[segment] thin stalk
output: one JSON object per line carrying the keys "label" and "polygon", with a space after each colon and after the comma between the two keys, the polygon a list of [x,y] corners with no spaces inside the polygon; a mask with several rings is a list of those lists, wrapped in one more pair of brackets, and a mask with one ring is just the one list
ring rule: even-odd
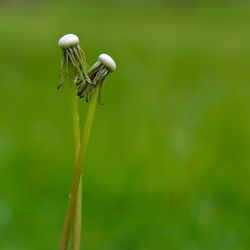
{"label": "thin stalk", "polygon": [[[75,165],[76,167],[77,159],[79,154],[80,148],[80,139],[79,118],[78,110],[77,95],[77,91],[75,87],[74,85],[73,87],[74,80],[74,76],[73,69],[74,68],[69,66],[69,83],[72,87],[71,88],[71,96],[72,116],[72,120],[73,138],[74,158]],[[67,248],[67,244],[69,235],[70,234],[71,224],[65,223],[68,221],[68,217],[70,216],[67,211],[64,227],[61,244],[62,247],[63,245],[65,249]],[[79,215],[79,209],[81,213],[81,208],[77,209],[78,205],[76,208],[75,214],[74,212],[73,217],[75,217],[75,221],[78,221],[79,218],[81,222],[81,215],[80,213]],[[80,224],[80,228],[79,226],[75,224],[74,227],[81,231],[81,223]],[[81,197],[77,197],[78,200],[79,198],[81,203]],[[81,188],[79,185],[79,190],[81,190]],[[79,196],[81,195],[80,193]],[[75,233],[73,236],[74,237]]]}
{"label": "thin stalk", "polygon": [[[74,156],[75,168],[76,166],[78,157],[80,149],[80,139],[79,118],[78,111],[77,92],[76,87],[71,84],[72,86],[71,96],[72,106],[72,118],[73,132],[74,152]],[[81,233],[82,213],[82,176],[80,179],[77,196],[77,202],[73,217],[74,217],[73,237],[72,242],[72,249],[75,250],[80,250]]]}
{"label": "thin stalk", "polygon": [[81,175],[79,183],[79,187],[78,187],[76,204],[75,211],[74,222],[73,233],[72,250],[80,250],[81,236],[82,215],[82,175]]}
{"label": "thin stalk", "polygon": [[83,163],[85,158],[86,152],[87,147],[91,130],[95,113],[98,96],[100,85],[98,85],[94,91],[92,95],[89,107],[82,139],[82,141],[79,154],[75,168],[74,178],[72,186],[72,189],[67,212],[62,237],[60,250],[66,250],[67,248],[70,231],[70,229],[75,209],[76,209],[76,204],[78,192],[79,185],[81,181],[81,176]]}

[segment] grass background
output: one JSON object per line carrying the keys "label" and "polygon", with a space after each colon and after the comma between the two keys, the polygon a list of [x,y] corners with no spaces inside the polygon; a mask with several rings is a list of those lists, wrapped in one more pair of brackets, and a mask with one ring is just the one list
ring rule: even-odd
{"label": "grass background", "polygon": [[[73,152],[69,85],[59,91],[55,90],[59,80],[59,71],[61,52],[57,45],[58,38],[66,33],[77,33],[90,65],[94,63],[101,52],[111,54],[117,63],[117,71],[109,76],[104,87],[102,99],[106,106],[98,107],[84,168],[83,201],[83,232],[82,249],[91,250],[211,250],[244,250],[249,248],[250,208],[250,144],[250,91],[250,4],[195,4],[191,5],[140,3],[135,4],[113,3],[53,3],[42,4],[0,4],[0,15],[0,242],[0,250],[31,250],[58,249],[73,175]],[[88,105],[82,101],[80,106],[82,128]]]}

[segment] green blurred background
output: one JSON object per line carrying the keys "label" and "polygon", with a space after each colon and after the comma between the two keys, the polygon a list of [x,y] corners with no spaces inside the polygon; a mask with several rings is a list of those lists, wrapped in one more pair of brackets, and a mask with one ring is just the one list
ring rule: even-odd
{"label": "green blurred background", "polygon": [[[58,38],[67,33],[77,33],[90,65],[94,63],[100,53],[105,52],[111,55],[117,63],[117,71],[107,78],[103,91],[102,100],[106,105],[98,107],[84,168],[83,203],[83,231],[82,250],[214,250],[249,249],[250,243],[250,129],[250,5],[245,2],[203,3],[194,2],[190,3],[136,2],[91,2],[85,3],[73,2],[21,3],[0,3],[0,250],[58,250],[73,176],[73,151],[70,100],[70,87],[65,85],[60,91],[56,90],[59,80],[61,52],[57,45]],[[88,105],[80,100],[81,127],[83,127]]]}

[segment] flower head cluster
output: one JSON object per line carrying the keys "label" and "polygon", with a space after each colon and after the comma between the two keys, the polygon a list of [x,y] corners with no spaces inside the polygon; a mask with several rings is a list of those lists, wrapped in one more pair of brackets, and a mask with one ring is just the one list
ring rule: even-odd
{"label": "flower head cluster", "polygon": [[[60,38],[58,42],[58,46],[62,49],[62,58],[60,74],[61,74],[61,80],[58,89],[62,86],[65,80],[67,74],[74,74],[74,85],[77,85],[78,89],[77,95],[81,98],[85,97],[87,102],[91,96],[96,87],[100,84],[100,92],[104,82],[104,81],[109,73],[114,71],[116,69],[116,65],[113,59],[109,55],[105,54],[100,55],[97,62],[88,70],[85,56],[82,50],[79,45],[79,39],[76,35],[72,34],[67,34]],[[73,68],[73,72],[69,72],[69,67]],[[99,104],[100,102],[100,93],[99,91]]]}

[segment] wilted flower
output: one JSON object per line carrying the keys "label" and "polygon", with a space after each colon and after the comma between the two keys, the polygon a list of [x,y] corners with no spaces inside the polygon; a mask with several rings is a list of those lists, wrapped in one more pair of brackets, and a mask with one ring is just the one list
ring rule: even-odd
{"label": "wilted flower", "polygon": [[87,69],[85,56],[82,50],[79,45],[79,39],[76,35],[72,34],[67,34],[60,38],[58,42],[58,46],[62,49],[62,56],[60,73],[61,77],[60,83],[58,87],[57,86],[58,90],[64,83],[66,76],[68,73],[70,64],[72,64],[74,71],[75,84],[79,78],[82,84],[84,86],[91,83],[91,81],[87,74]]}
{"label": "wilted flower", "polygon": [[116,64],[112,58],[109,55],[105,54],[101,54],[98,59],[98,60],[88,71],[88,75],[91,80],[91,84],[86,84],[82,86],[79,87],[78,96],[82,97],[80,98],[86,97],[87,102],[89,98],[88,94],[91,97],[92,92],[94,91],[98,84],[100,84],[99,96],[98,101],[100,105],[101,91],[104,81],[109,73],[115,71],[116,69]]}

